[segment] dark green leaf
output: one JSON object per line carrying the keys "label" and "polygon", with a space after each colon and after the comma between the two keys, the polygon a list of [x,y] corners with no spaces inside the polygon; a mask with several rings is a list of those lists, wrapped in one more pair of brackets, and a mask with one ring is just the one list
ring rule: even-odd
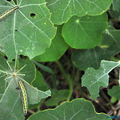
{"label": "dark green leaf", "polygon": [[48,67],[41,64],[33,60],[32,60],[38,67],[49,73],[54,74],[52,70]]}
{"label": "dark green leaf", "polygon": [[114,12],[112,5],[109,10],[110,14],[113,18],[120,19],[120,9],[115,11]]}
{"label": "dark green leaf", "polygon": [[114,12],[115,10],[119,11],[120,7],[120,0],[113,0],[113,8]]}
{"label": "dark green leaf", "polygon": [[76,67],[80,69],[81,70],[85,70],[89,67],[94,67],[92,68],[98,69],[101,61],[101,60],[105,59],[103,60],[109,60],[111,56],[109,55],[108,51],[105,50],[107,49],[103,49],[97,46],[98,47],[92,48],[94,49],[83,50],[75,51],[73,54],[71,60],[72,58],[72,61]]}

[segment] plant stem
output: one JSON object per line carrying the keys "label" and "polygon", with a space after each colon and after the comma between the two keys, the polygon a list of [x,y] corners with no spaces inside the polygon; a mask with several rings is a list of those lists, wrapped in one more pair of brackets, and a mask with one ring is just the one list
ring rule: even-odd
{"label": "plant stem", "polygon": [[59,61],[56,61],[56,62],[60,69],[65,78],[66,79],[69,86],[69,94],[67,98],[67,101],[71,101],[70,100],[73,90],[72,82],[67,75],[64,69],[63,68],[63,67]]}

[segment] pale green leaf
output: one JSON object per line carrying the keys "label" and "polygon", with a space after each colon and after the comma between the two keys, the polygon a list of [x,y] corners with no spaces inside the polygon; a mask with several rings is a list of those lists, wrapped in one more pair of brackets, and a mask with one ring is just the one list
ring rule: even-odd
{"label": "pale green leaf", "polygon": [[[29,56],[30,59],[45,52],[45,49],[50,46],[51,42],[51,40],[54,36],[56,31],[55,27],[53,27],[53,25],[49,19],[50,19],[50,14],[48,9],[46,6],[46,2],[43,0],[33,0],[35,1],[27,0],[28,1],[22,0],[21,1],[17,1],[17,6],[19,6],[19,9],[15,11],[15,12],[8,16],[4,19],[0,21],[0,46],[2,47],[1,51],[7,55],[9,60],[11,60],[17,55],[23,54],[24,55]],[[0,14],[1,14],[7,10],[13,8],[15,5],[13,1],[14,0],[9,1],[5,1],[3,0],[1,1],[0,2]]]}
{"label": "pale green leaf", "polygon": [[88,68],[85,72],[85,73],[82,77],[82,86],[86,86],[89,91],[91,95],[91,98],[95,100],[99,95],[99,89],[101,86],[106,87],[108,86],[109,75],[107,74],[113,69],[118,66],[120,65],[120,62],[107,61],[103,60],[102,61],[100,65],[100,68],[97,70],[96,70],[92,68]]}
{"label": "pale green leaf", "polygon": [[[24,117],[22,101],[23,99],[21,94],[22,94],[20,87],[18,83],[20,81],[22,81],[25,87],[26,93],[27,93],[28,105],[32,104],[36,104],[40,102],[41,100],[42,99],[47,97],[51,95],[51,94],[50,90],[44,91],[46,92],[37,89],[30,85],[30,83],[34,80],[35,76],[35,67],[33,63],[29,60],[27,59],[25,60],[21,59],[17,59],[20,61],[16,63],[19,65],[17,65],[14,62],[9,64],[10,63],[6,62],[5,58],[0,54],[0,63],[4,63],[2,64],[0,64],[0,73],[4,73],[2,74],[0,74],[0,85],[4,85],[2,86],[7,88],[5,89],[1,89],[0,87],[0,91],[3,90],[5,91],[3,93],[2,91],[0,102],[0,118],[3,120],[8,120],[6,119],[13,120],[18,120],[18,119],[22,120],[26,119]],[[2,80],[4,77],[4,81],[8,84],[7,85],[6,87]],[[16,65],[14,66],[13,66],[14,64]]]}

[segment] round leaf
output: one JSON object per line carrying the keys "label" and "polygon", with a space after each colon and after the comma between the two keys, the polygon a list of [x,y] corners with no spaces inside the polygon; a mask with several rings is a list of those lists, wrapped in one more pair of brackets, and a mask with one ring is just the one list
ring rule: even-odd
{"label": "round leaf", "polygon": [[62,34],[67,44],[71,46],[72,48],[81,49],[87,49],[92,48],[99,44],[101,42],[102,38],[102,33],[107,27],[107,14],[105,13],[99,16],[93,16],[95,17],[90,16],[86,16],[82,17],[74,16],[66,23],[64,25],[62,30]]}

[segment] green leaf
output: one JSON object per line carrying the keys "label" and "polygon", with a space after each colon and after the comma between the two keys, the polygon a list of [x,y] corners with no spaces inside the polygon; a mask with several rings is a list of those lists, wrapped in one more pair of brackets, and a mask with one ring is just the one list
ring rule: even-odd
{"label": "green leaf", "polygon": [[71,46],[72,48],[81,49],[87,49],[92,48],[99,44],[101,42],[102,38],[102,33],[107,27],[107,15],[105,12],[104,14],[97,16],[86,16],[82,17],[74,16],[66,23],[64,25],[62,30],[62,34],[67,44]]}
{"label": "green leaf", "polygon": [[36,87],[37,87],[37,89],[44,91],[48,90],[47,86],[46,85],[43,80],[44,79],[42,75],[39,71],[36,71],[36,77],[34,81],[32,83],[33,86]]}
{"label": "green leaf", "polygon": [[120,9],[116,11],[115,12],[112,6],[111,6],[109,10],[110,14],[113,18],[120,19]]}
{"label": "green leaf", "polygon": [[0,74],[1,78],[0,85],[0,100],[6,88],[6,83],[3,77],[4,77],[4,74]]}
{"label": "green leaf", "polygon": [[[18,72],[20,70],[20,74],[25,74],[25,76],[24,77],[22,77],[24,80],[27,81],[30,85],[35,78],[35,69],[36,69],[34,64],[33,64],[33,62],[28,59],[25,59],[25,60],[20,58],[20,57],[18,65],[19,65],[17,69]],[[24,67],[23,69],[20,68]],[[25,67],[24,67],[25,66]],[[21,69],[21,70],[20,69]]]}
{"label": "green leaf", "polygon": [[[92,68],[98,69],[100,64],[101,60],[110,60],[110,58],[120,52],[120,30],[117,30],[115,29],[111,26],[109,26],[104,32],[102,41],[100,45],[101,47],[98,47],[98,46],[92,49],[82,50],[77,51],[79,50],[77,50],[73,53],[71,58],[73,63],[74,63],[75,66],[81,70],[85,70],[89,67],[94,67]],[[102,46],[104,48],[101,48]]]}
{"label": "green leaf", "polygon": [[113,8],[114,12],[115,10],[119,11],[120,7],[120,0],[113,0]]}
{"label": "green leaf", "polygon": [[106,51],[110,52],[108,53],[112,55],[110,56],[113,56],[120,52],[120,30],[117,30],[115,29],[111,26],[109,26],[108,29],[107,28],[105,32],[108,37],[108,35],[113,39],[114,43],[107,48]]}
{"label": "green leaf", "polygon": [[23,111],[22,105],[22,101],[20,97],[20,93],[19,92],[16,88],[18,85],[18,84],[15,80],[11,80],[11,81],[8,86],[3,95],[0,101],[0,118],[3,120],[7,119],[12,120],[12,119],[15,120],[19,119],[23,120],[25,119],[22,109]]}
{"label": "green leaf", "polygon": [[49,7],[51,14],[52,12],[51,19],[55,24],[61,24],[67,21],[69,21],[67,20],[71,18],[70,17],[74,15],[83,16],[87,14],[87,15],[91,15],[96,16],[94,15],[99,15],[108,10],[110,5],[111,5],[112,1],[113,0],[78,0],[74,1],[68,0],[60,1],[62,0],[45,0],[48,2],[47,5],[48,9]]}
{"label": "green leaf", "polygon": [[86,86],[89,91],[91,95],[91,98],[95,100],[99,95],[99,89],[101,86],[106,87],[108,86],[109,75],[107,74],[113,69],[118,66],[120,65],[120,62],[115,62],[102,60],[100,66],[101,67],[97,70],[96,70],[92,68],[88,68],[85,72],[85,73],[82,77],[82,86]]}
{"label": "green leaf", "polygon": [[[34,57],[43,53],[44,53],[46,48],[50,46],[51,42],[51,40],[54,36],[56,31],[56,29],[53,25],[49,19],[50,19],[50,14],[48,9],[46,6],[46,2],[43,0],[38,0],[30,1],[32,0],[29,0],[25,1],[18,1],[17,5],[19,6],[19,9],[15,11],[15,12],[8,16],[4,19],[0,21],[0,44],[2,48],[1,51],[7,55],[10,62],[14,57],[15,59],[16,54],[18,55],[22,54],[23,55],[29,56],[30,59],[34,58]],[[0,8],[0,14],[1,14],[7,10],[15,6],[13,0],[9,1],[5,1],[1,0],[0,3],[1,7]]]}
{"label": "green leaf", "polygon": [[85,70],[89,67],[94,67],[92,68],[98,69],[100,65],[101,60],[109,60],[111,56],[106,49],[103,49],[97,46],[98,47],[96,47],[92,49],[82,50],[77,51],[79,50],[77,50],[73,53],[71,58],[73,63],[74,63],[75,66],[81,70]]}
{"label": "green leaf", "polygon": [[110,101],[112,103],[113,103],[117,102],[117,98],[113,97],[112,97]]}
{"label": "green leaf", "polygon": [[[109,31],[114,31],[116,29],[110,25],[108,27],[104,32],[102,36],[103,36],[102,39],[101,43],[100,44],[101,47],[103,48],[107,48],[111,46],[111,45],[115,43],[115,41],[112,35],[111,36]],[[111,24],[110,22],[109,24]]]}
{"label": "green leaf", "polygon": [[120,86],[113,86],[112,89],[109,89],[108,92],[109,95],[118,99],[119,101],[120,99]]}
{"label": "green leaf", "polygon": [[36,57],[33,59],[39,62],[54,61],[58,60],[65,52],[68,48],[68,46],[64,40],[61,34],[62,26],[57,26],[57,33],[54,39],[53,39],[51,44],[50,47],[45,50],[45,54],[44,52],[43,54]]}
{"label": "green leaf", "polygon": [[[46,84],[44,83],[43,79],[44,79],[42,75],[39,71],[36,71],[36,77],[34,81],[32,82],[32,86],[33,86],[40,90],[45,92],[46,90],[47,92],[48,88]],[[33,105],[29,105],[29,108],[27,109],[31,109],[29,110],[34,109],[39,107],[39,105],[40,105],[44,102],[45,98],[44,98],[38,103]]]}
{"label": "green leaf", "polygon": [[39,63],[33,60],[32,60],[38,67],[49,73],[53,74],[55,73],[51,70],[53,69],[50,69],[50,68]]}
{"label": "green leaf", "polygon": [[[65,102],[63,103],[55,109],[49,110],[41,111],[29,117],[28,120],[33,120],[37,119],[42,120],[89,120],[87,119],[94,120],[106,120],[106,115],[102,113],[97,114],[95,111],[93,106],[91,102],[90,101],[86,101],[86,100],[82,98],[80,99],[76,99],[71,102]],[[108,119],[111,120],[113,119]]]}
{"label": "green leaf", "polygon": [[42,100],[40,99],[47,98],[49,96],[51,96],[51,91],[49,90],[45,91],[45,92],[37,89],[37,88],[31,86],[27,83],[24,83],[25,85],[28,96],[28,103],[31,104],[36,104]]}
{"label": "green leaf", "polygon": [[59,90],[59,91],[54,93],[51,97],[51,98],[46,101],[46,106],[53,106],[58,105],[60,101],[66,100],[69,94],[69,90]]}
{"label": "green leaf", "polygon": [[[5,90],[6,86],[7,85],[5,79],[4,81],[5,77],[5,73],[3,73],[0,71],[0,100]],[[4,70],[4,69],[7,70],[8,69],[8,65],[6,63],[5,59],[1,53],[0,55],[0,70]],[[4,66],[5,67],[2,66],[3,64]]]}
{"label": "green leaf", "polygon": [[[2,64],[0,64],[0,73],[3,73],[1,74],[0,75],[0,85],[2,84],[4,88],[3,80],[2,82],[2,80],[4,76],[4,81],[7,81],[8,86],[7,84],[6,88],[2,94],[0,102],[0,118],[4,119],[3,120],[7,119],[11,120],[15,120],[19,119],[23,120],[25,119],[24,117],[23,110],[22,99],[20,85],[19,87],[18,81],[22,81],[25,87],[27,95],[28,101],[28,105],[32,104],[36,104],[41,101],[41,99],[45,98],[51,95],[50,89],[44,92],[33,87],[28,83],[31,83],[35,77],[35,67],[32,61],[28,60],[18,59],[19,61],[17,66],[14,62],[9,64],[0,53],[0,63],[4,63]],[[15,65],[13,68],[14,63]],[[22,65],[24,64],[25,66]]]}

